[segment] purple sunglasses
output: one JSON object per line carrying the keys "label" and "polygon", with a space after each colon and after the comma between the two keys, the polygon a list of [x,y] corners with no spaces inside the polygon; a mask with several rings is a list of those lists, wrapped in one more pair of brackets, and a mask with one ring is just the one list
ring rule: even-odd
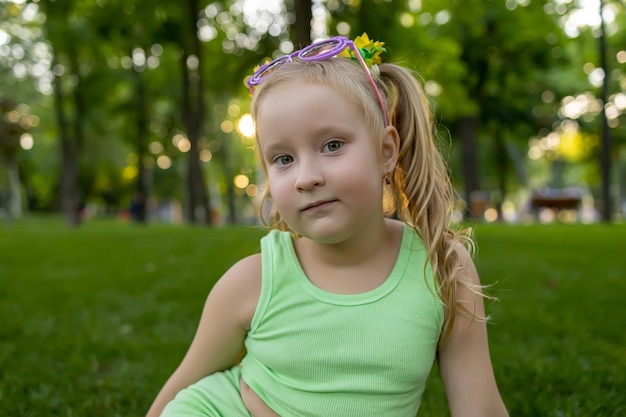
{"label": "purple sunglasses", "polygon": [[269,74],[283,66],[285,63],[292,62],[293,58],[297,58],[302,61],[320,61],[329,59],[335,57],[347,47],[353,51],[369,79],[373,87],[382,110],[384,117],[385,125],[388,125],[388,118],[387,113],[382,96],[370,71],[355,45],[353,41],[343,36],[337,36],[307,46],[290,54],[284,55],[268,63],[263,65],[251,76],[247,82],[252,94],[255,87],[259,85]]}

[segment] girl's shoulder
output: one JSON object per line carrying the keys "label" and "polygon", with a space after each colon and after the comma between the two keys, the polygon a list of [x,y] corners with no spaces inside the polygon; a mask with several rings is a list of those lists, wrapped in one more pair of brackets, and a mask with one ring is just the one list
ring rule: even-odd
{"label": "girl's shoulder", "polygon": [[261,258],[261,253],[256,253],[245,257],[241,259],[231,266],[227,272],[237,273],[244,272],[253,272],[257,270],[260,274]]}
{"label": "girl's shoulder", "polygon": [[249,328],[261,294],[262,276],[261,254],[257,253],[240,259],[226,271],[214,286],[211,292],[215,296],[221,298],[226,304],[230,304],[230,310],[244,327]]}

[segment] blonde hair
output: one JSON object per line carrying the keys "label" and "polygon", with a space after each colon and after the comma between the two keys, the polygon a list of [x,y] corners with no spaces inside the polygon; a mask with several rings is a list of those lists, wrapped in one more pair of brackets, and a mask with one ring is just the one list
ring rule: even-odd
{"label": "blonde hair", "polygon": [[[411,225],[422,238],[427,249],[429,263],[438,282],[440,296],[446,309],[446,324],[441,340],[446,338],[454,323],[458,307],[475,317],[474,313],[457,302],[457,285],[465,285],[474,293],[480,293],[480,288],[463,278],[463,266],[455,248],[460,244],[472,253],[473,245],[470,229],[456,230],[450,225],[456,198],[444,161],[435,143],[434,125],[425,95],[415,75],[404,67],[389,63],[379,64],[375,72],[377,85],[383,97],[389,118],[389,123],[397,129],[400,140],[398,162],[390,179],[391,183],[387,191],[386,215],[395,215],[405,223]],[[355,104],[364,117],[366,124],[374,138],[382,138],[385,126],[383,112],[369,79],[359,64],[344,58],[335,58],[323,61],[309,62],[295,61],[285,65],[270,75],[259,85],[254,94],[251,106],[252,115],[255,122],[264,98],[274,87],[287,81],[296,80],[329,86]],[[283,230],[290,230],[272,204],[269,187],[265,185],[259,206],[260,219],[266,226]],[[267,172],[261,150],[257,144],[257,154],[263,173]]]}

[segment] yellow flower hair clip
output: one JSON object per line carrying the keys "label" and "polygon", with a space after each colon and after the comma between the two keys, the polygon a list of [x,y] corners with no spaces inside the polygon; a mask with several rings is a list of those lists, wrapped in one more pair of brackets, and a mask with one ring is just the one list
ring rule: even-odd
{"label": "yellow flower hair clip", "polygon": [[[374,64],[378,64],[382,63],[380,55],[387,50],[383,46],[384,42],[370,40],[366,32],[354,39],[354,43],[364,61],[365,61],[368,67],[370,67]],[[339,54],[340,56],[351,59],[357,59],[353,51],[349,48],[347,48]]]}

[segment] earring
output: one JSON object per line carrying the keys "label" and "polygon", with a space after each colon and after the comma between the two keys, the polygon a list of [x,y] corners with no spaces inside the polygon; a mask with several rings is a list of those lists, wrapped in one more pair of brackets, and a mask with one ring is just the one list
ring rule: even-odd
{"label": "earring", "polygon": [[391,184],[391,182],[389,178],[389,173],[386,173],[384,177],[383,177],[385,181],[386,186]]}

